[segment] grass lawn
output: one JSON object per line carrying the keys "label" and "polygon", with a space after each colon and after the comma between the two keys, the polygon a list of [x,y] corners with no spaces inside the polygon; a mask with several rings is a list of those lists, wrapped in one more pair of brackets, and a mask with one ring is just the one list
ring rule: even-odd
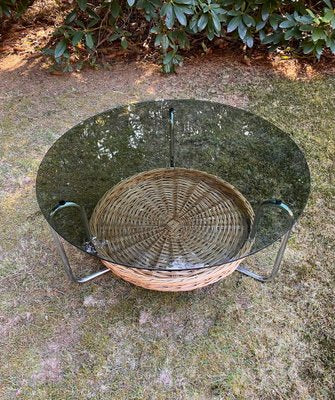
{"label": "grass lawn", "polygon": [[[178,75],[162,76],[154,66],[132,63],[117,63],[108,71],[88,71],[67,76],[52,76],[13,55],[0,59],[0,222],[0,399],[66,400],[91,399],[142,400],[277,399],[334,399],[335,369],[334,256],[335,74],[300,70],[297,62],[279,61],[277,65],[248,66],[217,56],[184,65]],[[312,174],[312,193],[304,214],[294,229],[280,275],[272,283],[262,284],[236,273],[219,283],[190,293],[172,294],[142,290],[109,275],[83,286],[72,285],[66,277],[35,198],[35,178],[38,166],[48,148],[66,130],[89,116],[120,104],[156,98],[187,98],[191,97],[223,102],[250,110],[274,123],[291,135],[305,152]],[[69,253],[75,269],[89,270],[99,264],[70,248]],[[272,252],[259,256],[257,261],[266,267]]]}

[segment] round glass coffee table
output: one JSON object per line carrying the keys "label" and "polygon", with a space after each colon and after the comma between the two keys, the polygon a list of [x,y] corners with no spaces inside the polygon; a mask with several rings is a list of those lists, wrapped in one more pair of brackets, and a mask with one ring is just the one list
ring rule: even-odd
{"label": "round glass coffee table", "polygon": [[[118,107],[92,117],[69,130],[54,143],[45,156],[38,170],[36,190],[39,206],[49,224],[68,275],[75,282],[84,283],[110,271],[128,281],[149,289],[167,291],[191,290],[218,281],[236,270],[263,282],[274,277],[279,268],[291,229],[305,207],[310,192],[310,174],[304,155],[289,135],[265,120],[251,113],[222,104],[193,100],[163,100],[145,102]],[[86,253],[101,259],[107,268],[79,278],[74,275],[62,243],[61,238]],[[267,275],[258,275],[240,263],[249,257],[278,241],[280,245],[274,263]]]}

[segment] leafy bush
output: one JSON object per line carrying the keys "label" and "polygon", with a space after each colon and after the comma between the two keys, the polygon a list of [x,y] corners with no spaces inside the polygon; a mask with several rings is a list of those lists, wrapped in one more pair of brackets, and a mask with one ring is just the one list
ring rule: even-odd
{"label": "leafy bush", "polygon": [[18,17],[27,9],[29,5],[33,3],[33,1],[25,0],[0,0],[0,23],[2,23],[7,17],[7,19],[13,17]]}
{"label": "leafy bush", "polygon": [[117,42],[124,49],[137,43],[158,48],[161,50],[162,67],[165,72],[172,72],[182,61],[181,51],[189,49],[195,39],[204,40],[230,36],[242,42],[248,49],[259,44],[271,50],[280,48],[291,51],[314,55],[319,60],[325,50],[335,53],[335,10],[331,0],[310,1],[244,0],[94,0],[76,0],[63,25],[56,29],[54,39],[44,53],[52,57],[57,65],[66,71],[71,71],[74,65],[79,69],[84,62],[94,62],[102,49]]}

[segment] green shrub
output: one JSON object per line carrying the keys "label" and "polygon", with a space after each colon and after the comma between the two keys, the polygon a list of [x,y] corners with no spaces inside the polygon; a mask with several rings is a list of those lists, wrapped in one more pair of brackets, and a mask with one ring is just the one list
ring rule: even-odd
{"label": "green shrub", "polygon": [[26,0],[0,0],[0,24],[1,24],[7,19],[14,17],[19,17],[33,2],[34,1]]}
{"label": "green shrub", "polygon": [[96,1],[78,0],[73,3],[73,7],[65,19],[64,24],[56,29],[54,39],[44,53],[52,57],[57,65],[66,71],[71,71],[73,67],[80,68],[83,62],[94,62],[100,50],[117,42],[123,48],[137,44],[159,48],[161,52],[163,70],[171,73],[182,60],[181,51],[189,49],[195,39],[212,41],[215,37],[231,37],[241,41],[250,48],[258,44],[272,50],[279,48],[291,51],[314,55],[319,60],[325,50],[335,53],[335,10],[331,0],[310,1],[244,0],[123,0]]}

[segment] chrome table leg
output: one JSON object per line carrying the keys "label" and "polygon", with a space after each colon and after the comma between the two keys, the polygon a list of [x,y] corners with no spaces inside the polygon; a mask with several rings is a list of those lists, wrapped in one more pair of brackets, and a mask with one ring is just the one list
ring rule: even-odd
{"label": "chrome table leg", "polygon": [[270,274],[266,275],[261,275],[254,272],[250,270],[246,267],[241,265],[236,270],[243,274],[253,278],[258,281],[262,282],[266,282],[274,278],[277,274],[279,270],[281,263],[294,222],[294,216],[290,208],[285,203],[280,200],[274,199],[269,199],[271,200],[266,200],[261,203],[256,213],[254,223],[251,229],[250,240],[254,240],[259,222],[260,221],[264,211],[264,207],[271,206],[280,208],[285,211],[290,219],[290,226],[288,230],[282,238],[281,243],[279,248]]}
{"label": "chrome table leg", "polygon": [[70,280],[76,283],[85,283],[90,281],[98,277],[99,277],[108,272],[110,272],[111,271],[107,268],[101,270],[85,276],[79,278],[74,275],[67,256],[62,242],[61,241],[60,237],[56,231],[51,228],[51,231],[58,251],[61,258],[67,274]]}
{"label": "chrome table leg", "polygon": [[[67,274],[71,281],[78,283],[85,283],[90,281],[110,271],[107,267],[101,270],[83,277],[78,278],[74,274],[72,270],[61,239],[58,233],[52,228],[51,229],[52,235],[61,258]],[[53,209],[50,214],[52,220],[56,214],[63,209],[73,207],[80,210],[82,222],[86,232],[87,240],[90,240],[90,235],[86,213],[83,207],[74,202],[66,201],[60,201]]]}
{"label": "chrome table leg", "polygon": [[257,281],[264,282],[268,281],[274,278],[277,274],[279,270],[281,263],[287,244],[289,236],[291,232],[291,228],[283,237],[275,259],[274,265],[273,265],[271,273],[267,275],[260,275],[256,273],[253,272],[247,268],[245,266],[241,265],[236,270],[243,274],[253,278],[257,280]]}

